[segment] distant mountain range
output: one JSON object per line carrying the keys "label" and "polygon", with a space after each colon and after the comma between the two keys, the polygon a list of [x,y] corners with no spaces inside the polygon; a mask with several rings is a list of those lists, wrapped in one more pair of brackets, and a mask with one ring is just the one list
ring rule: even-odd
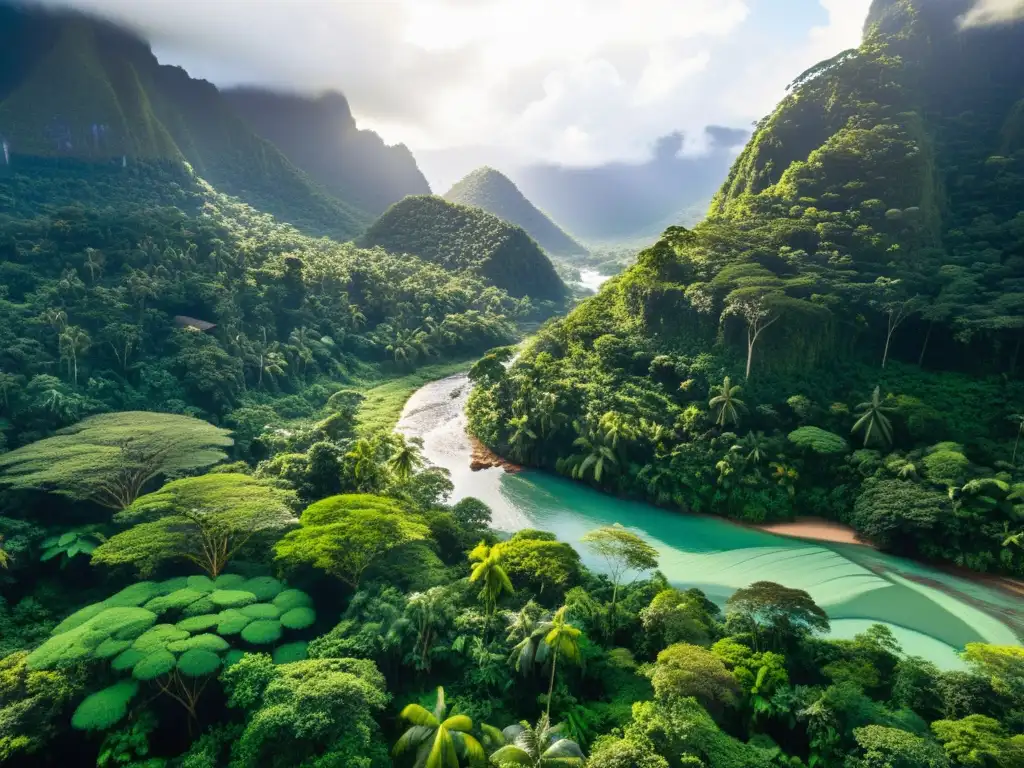
{"label": "distant mountain range", "polygon": [[522,228],[543,248],[552,255],[587,254],[587,249],[568,235],[525,197],[511,180],[493,168],[484,167],[475,170],[452,187],[443,197],[450,202],[478,207],[510,223]]}
{"label": "distant mountain range", "polygon": [[739,150],[749,137],[749,131],[716,126],[705,128],[707,148],[703,154],[682,155],[684,137],[679,133],[659,140],[651,160],[643,164],[613,163],[587,169],[553,165],[532,165],[512,170],[509,174],[524,195],[577,238],[587,242],[624,241],[655,237],[669,224],[686,221],[693,224],[692,209],[705,210],[727,173]]}

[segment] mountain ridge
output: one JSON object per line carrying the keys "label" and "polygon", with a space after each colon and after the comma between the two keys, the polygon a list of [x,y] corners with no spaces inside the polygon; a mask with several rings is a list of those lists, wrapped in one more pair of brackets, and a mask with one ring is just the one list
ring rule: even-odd
{"label": "mountain ridge", "polygon": [[73,12],[52,12],[0,3],[0,49],[6,49],[7,74],[0,89],[0,136],[7,145],[12,166],[25,157],[123,164],[154,161],[185,162],[219,189],[315,232],[347,239],[360,233],[370,221],[371,215],[327,194],[271,144],[258,136],[228,107],[215,85],[191,78],[183,69],[160,64],[144,39],[110,23]]}
{"label": "mountain ridge", "polygon": [[225,100],[258,134],[272,143],[292,162],[329,191],[373,215],[378,215],[391,205],[408,195],[430,194],[431,190],[412,153],[404,144],[388,145],[374,132],[358,128],[346,98],[338,92],[325,92],[313,98],[259,88],[234,88],[222,91]]}
{"label": "mountain ridge", "polygon": [[534,205],[529,200],[507,176],[493,168],[485,166],[473,171],[454,185],[442,196],[450,202],[479,207],[511,224],[521,227],[547,252],[554,255],[566,255],[587,254],[587,249],[564,231],[548,216]]}

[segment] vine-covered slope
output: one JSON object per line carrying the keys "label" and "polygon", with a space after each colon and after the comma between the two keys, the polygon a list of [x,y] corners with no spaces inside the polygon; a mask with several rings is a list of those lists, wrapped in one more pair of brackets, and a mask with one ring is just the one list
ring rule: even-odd
{"label": "vine-covered slope", "polygon": [[478,389],[471,404],[473,426],[483,439],[520,459],[549,466],[618,492],[756,521],[811,513],[845,520],[885,547],[980,568],[1024,572],[1019,532],[1024,526],[1024,476],[1015,442],[1024,400],[1017,359],[1024,334],[1024,123],[1024,25],[960,29],[957,21],[967,3],[876,1],[862,45],[799,75],[778,109],[762,121],[717,196],[706,221],[691,230],[671,227],[629,272],[542,334],[509,373]]}
{"label": "vine-covered slope", "polygon": [[233,111],[213,84],[193,79],[181,68],[160,65],[145,42],[125,31],[96,20],[68,13],[53,14],[0,2],[0,138],[6,145],[10,168],[40,157],[56,162],[70,159],[127,166],[144,161],[187,161],[198,174],[223,190],[312,232],[348,239],[364,229],[371,216],[324,192],[268,142],[257,136]]}
{"label": "vine-covered slope", "polygon": [[448,202],[442,198],[433,196],[409,197],[394,205],[369,228],[361,242],[368,247],[378,246],[390,252],[412,254],[449,269],[473,269],[497,286],[518,297],[528,296],[534,300],[559,302],[565,298],[566,289],[546,255],[524,230],[480,209]]}
{"label": "vine-covered slope", "polygon": [[475,170],[452,187],[443,197],[449,202],[478,207],[524,230],[547,252],[556,255],[567,255],[586,254],[587,250],[567,234],[546,215],[534,206],[507,177],[494,169],[485,167]]}

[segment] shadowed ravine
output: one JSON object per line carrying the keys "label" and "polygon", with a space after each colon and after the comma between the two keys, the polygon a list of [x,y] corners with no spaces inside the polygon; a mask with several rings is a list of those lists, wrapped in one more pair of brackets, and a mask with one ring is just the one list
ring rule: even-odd
{"label": "shadowed ravine", "polygon": [[[470,385],[465,374],[429,383],[409,399],[398,426],[404,434],[422,437],[427,460],[451,471],[455,500],[474,495],[492,506],[494,526],[504,531],[535,527],[555,532],[561,539],[577,545],[582,535],[597,526],[618,522],[644,536],[660,551],[660,569],[675,586],[700,586],[714,601],[723,602],[734,590],[757,580],[770,580],[807,590],[830,615],[835,637],[849,637],[876,621],[889,624],[907,652],[925,657],[948,669],[963,665],[954,653],[967,642],[982,641],[998,644],[1017,644],[1024,621],[1020,598],[992,587],[857,545],[812,543],[765,533],[715,518],[674,513],[645,504],[616,499],[574,482],[534,470],[511,475],[498,468],[474,472],[469,469],[470,445],[463,412]],[[600,564],[579,547],[586,565],[596,569]]]}

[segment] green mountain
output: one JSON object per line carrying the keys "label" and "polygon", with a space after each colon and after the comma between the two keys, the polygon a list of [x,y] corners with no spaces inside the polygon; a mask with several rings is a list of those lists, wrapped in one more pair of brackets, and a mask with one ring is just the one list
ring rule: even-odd
{"label": "green mountain", "polygon": [[474,171],[453,186],[443,197],[449,202],[478,207],[524,230],[547,252],[554,255],[587,254],[587,249],[569,236],[524,196],[512,181],[498,171],[484,166]]}
{"label": "green mountain", "polygon": [[[1016,494],[1024,492],[1018,437],[1024,405],[1019,356],[1024,327],[1024,23],[961,29],[958,20],[971,4],[949,0],[875,0],[862,44],[799,75],[775,111],[762,120],[713,202],[706,220],[692,228],[674,227],[639,257],[639,263],[561,321],[547,326],[507,374],[475,393],[469,407],[472,427],[486,443],[523,461],[548,466],[617,493],[757,522],[808,513],[847,522],[884,548],[979,569],[1024,574],[1024,553],[1009,535],[1023,527]],[[514,403],[534,405],[527,425],[517,420]]]}
{"label": "green mountain", "polygon": [[431,194],[429,184],[419,169],[412,154],[405,145],[387,146],[375,132],[358,129],[346,99],[339,93],[327,93],[315,98],[248,88],[226,90],[223,94],[228,104],[261,136],[274,144],[292,162],[334,195],[376,216],[407,195]]}
{"label": "green mountain", "polygon": [[455,204],[435,196],[417,196],[406,198],[393,206],[370,227],[360,242],[367,247],[380,247],[392,253],[409,253],[449,269],[476,271],[497,286],[518,297],[528,296],[535,300],[560,302],[566,297],[566,288],[546,255],[524,230],[478,208]]}
{"label": "green mountain", "polygon": [[0,4],[0,136],[7,144],[12,166],[38,158],[127,165],[142,161],[188,162],[198,174],[221,190],[318,234],[328,234],[345,239],[356,235],[369,223],[370,215],[325,193],[271,144],[257,136],[234,112],[214,85],[190,78],[182,69],[160,65],[144,41],[107,23],[69,13],[51,13]]}

